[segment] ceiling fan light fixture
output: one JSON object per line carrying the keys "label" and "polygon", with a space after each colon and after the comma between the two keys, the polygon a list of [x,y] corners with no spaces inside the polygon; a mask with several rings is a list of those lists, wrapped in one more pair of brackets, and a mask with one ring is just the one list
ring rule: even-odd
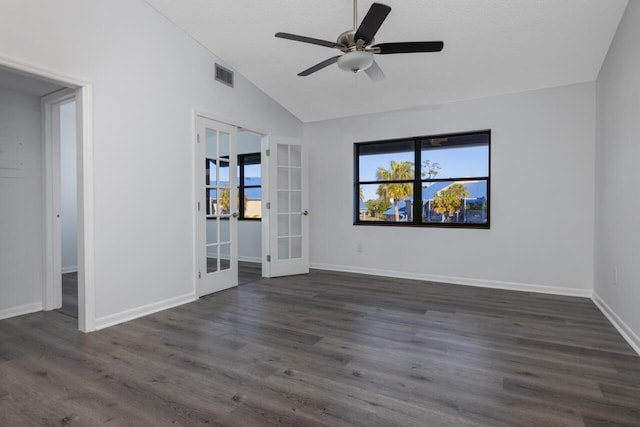
{"label": "ceiling fan light fixture", "polygon": [[373,58],[373,54],[369,52],[361,51],[351,51],[346,53],[337,59],[337,63],[339,68],[343,70],[355,72],[363,71],[372,66],[374,60]]}

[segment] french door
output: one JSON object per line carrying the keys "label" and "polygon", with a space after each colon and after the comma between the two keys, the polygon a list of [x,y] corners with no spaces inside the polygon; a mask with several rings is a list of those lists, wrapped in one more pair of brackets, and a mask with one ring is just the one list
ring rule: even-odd
{"label": "french door", "polygon": [[197,120],[196,160],[197,170],[196,194],[197,198],[197,248],[198,266],[196,291],[199,297],[238,285],[237,214],[237,179],[236,128],[198,115]]}
{"label": "french door", "polygon": [[270,136],[263,141],[263,158],[267,160],[268,180],[268,197],[269,203],[267,211],[268,225],[264,230],[263,238],[266,242],[263,263],[263,276],[270,277],[309,273],[309,250],[308,237],[309,231],[307,151],[299,139]]}

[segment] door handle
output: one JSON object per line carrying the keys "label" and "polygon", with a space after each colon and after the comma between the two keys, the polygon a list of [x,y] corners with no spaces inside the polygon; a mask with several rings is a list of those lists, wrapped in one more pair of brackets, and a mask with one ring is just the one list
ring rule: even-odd
{"label": "door handle", "polygon": [[231,216],[234,218],[238,218],[239,217],[239,213],[237,212],[233,212]]}
{"label": "door handle", "polygon": [[305,210],[301,213],[306,216],[310,213],[306,210]]}

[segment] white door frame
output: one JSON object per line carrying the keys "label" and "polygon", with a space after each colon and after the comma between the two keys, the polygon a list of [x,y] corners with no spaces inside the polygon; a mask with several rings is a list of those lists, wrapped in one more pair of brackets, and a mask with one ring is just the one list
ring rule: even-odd
{"label": "white door frame", "polygon": [[[0,56],[0,65],[9,68],[16,72],[46,80],[59,85],[71,88],[75,93],[77,120],[77,137],[78,209],[78,329],[88,333],[95,330],[95,293],[94,248],[93,160],[92,103],[92,86],[89,81],[7,57]],[[43,214],[44,236],[43,258],[44,262],[44,277],[42,289],[43,310],[53,310],[57,303],[54,275],[56,258],[60,263],[60,249],[61,245],[59,228],[59,223],[53,200],[59,200],[59,175],[56,194],[54,171],[54,160],[51,137],[53,133],[51,112],[53,108],[54,101],[43,99],[42,106],[43,118],[44,180],[44,210]]]}
{"label": "white door frame", "polygon": [[75,89],[66,88],[41,98],[43,125],[44,175],[45,197],[45,284],[43,296],[43,308],[48,311],[62,307],[61,262],[61,221],[60,217],[61,207],[61,151],[60,128],[60,107],[64,104],[75,101]]}

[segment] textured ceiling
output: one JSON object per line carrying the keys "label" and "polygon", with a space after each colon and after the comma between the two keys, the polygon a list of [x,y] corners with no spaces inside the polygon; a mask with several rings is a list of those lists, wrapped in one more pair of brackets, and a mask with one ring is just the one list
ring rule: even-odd
{"label": "textured ceiling", "polygon": [[[297,77],[297,73],[320,61],[339,54],[339,50],[274,38],[274,33],[281,31],[332,41],[343,31],[353,27],[353,2],[349,0],[234,0],[146,0],[146,2],[181,28],[304,122],[395,110],[583,82],[595,80],[628,1],[625,0],[381,0],[393,9],[376,36],[376,42],[444,40],[444,50],[440,53],[377,55],[376,60],[386,75],[385,81],[374,83],[363,73],[355,74],[340,70],[335,64],[307,77]],[[360,0],[358,6],[358,21],[362,18],[373,2]]]}

